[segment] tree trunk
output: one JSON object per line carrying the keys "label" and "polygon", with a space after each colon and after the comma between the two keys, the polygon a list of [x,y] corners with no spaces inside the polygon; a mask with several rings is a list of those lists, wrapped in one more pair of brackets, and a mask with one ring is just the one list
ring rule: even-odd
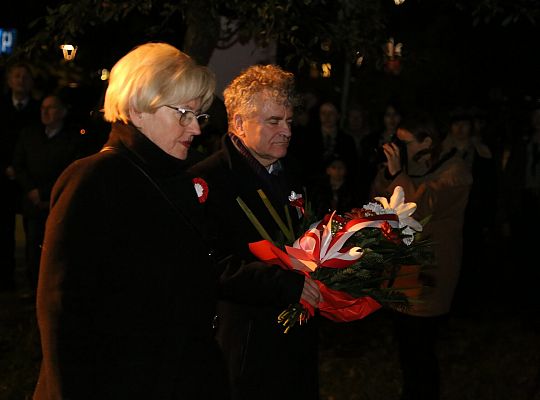
{"label": "tree trunk", "polygon": [[200,0],[196,2],[189,2],[189,6],[185,9],[185,20],[187,28],[185,33],[184,42],[184,51],[196,60],[200,65],[207,65],[218,42],[220,34],[220,20],[214,11],[210,0]]}

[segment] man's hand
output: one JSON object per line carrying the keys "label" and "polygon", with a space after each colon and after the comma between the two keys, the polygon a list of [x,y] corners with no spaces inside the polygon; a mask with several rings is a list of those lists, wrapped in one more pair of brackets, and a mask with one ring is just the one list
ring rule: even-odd
{"label": "man's hand", "polygon": [[310,278],[306,276],[305,278],[304,285],[302,293],[301,298],[307,302],[315,308],[318,308],[318,304],[322,301],[322,297],[318,286],[315,281]]}

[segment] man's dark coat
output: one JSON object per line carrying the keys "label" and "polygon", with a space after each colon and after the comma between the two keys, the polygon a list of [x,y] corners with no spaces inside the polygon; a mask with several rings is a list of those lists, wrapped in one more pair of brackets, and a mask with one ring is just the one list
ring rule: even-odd
{"label": "man's dark coat", "polygon": [[[299,301],[305,277],[295,272],[283,270],[279,267],[256,262],[225,270],[221,278],[221,289],[224,300],[219,305],[218,339],[227,361],[234,399],[318,399],[317,338],[316,320],[311,320],[307,325],[295,327],[285,335],[276,318],[288,305]],[[209,218],[215,223],[213,229],[220,242],[222,251],[233,253],[247,262],[253,261],[254,257],[249,250],[248,243],[263,239],[237,203],[237,196],[244,201],[272,237],[277,239],[280,231],[264,205],[256,190],[262,189],[272,203],[276,211],[284,218],[284,206],[288,205],[288,196],[293,190],[300,194],[303,188],[294,178],[296,170],[290,160],[284,159],[280,161],[283,168],[277,175],[268,174],[262,178],[238,151],[228,136],[224,136],[223,149],[192,167],[190,171],[206,180],[209,187],[209,198],[205,204]],[[298,219],[296,209],[290,208],[290,217]]]}

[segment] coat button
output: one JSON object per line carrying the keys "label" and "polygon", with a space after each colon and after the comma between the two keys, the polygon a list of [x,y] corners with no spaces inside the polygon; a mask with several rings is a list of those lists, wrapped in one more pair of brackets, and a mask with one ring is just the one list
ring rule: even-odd
{"label": "coat button", "polygon": [[212,327],[215,331],[218,327],[218,323],[219,319],[218,315],[215,315],[212,321]]}

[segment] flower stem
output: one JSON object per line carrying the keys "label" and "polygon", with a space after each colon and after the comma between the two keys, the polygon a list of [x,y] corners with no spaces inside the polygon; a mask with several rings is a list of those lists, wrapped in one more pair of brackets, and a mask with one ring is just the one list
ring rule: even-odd
{"label": "flower stem", "polygon": [[269,235],[260,222],[247,205],[240,197],[237,197],[236,200],[248,218],[252,223],[259,233],[263,239],[267,240],[272,243],[275,244],[274,242]]}

